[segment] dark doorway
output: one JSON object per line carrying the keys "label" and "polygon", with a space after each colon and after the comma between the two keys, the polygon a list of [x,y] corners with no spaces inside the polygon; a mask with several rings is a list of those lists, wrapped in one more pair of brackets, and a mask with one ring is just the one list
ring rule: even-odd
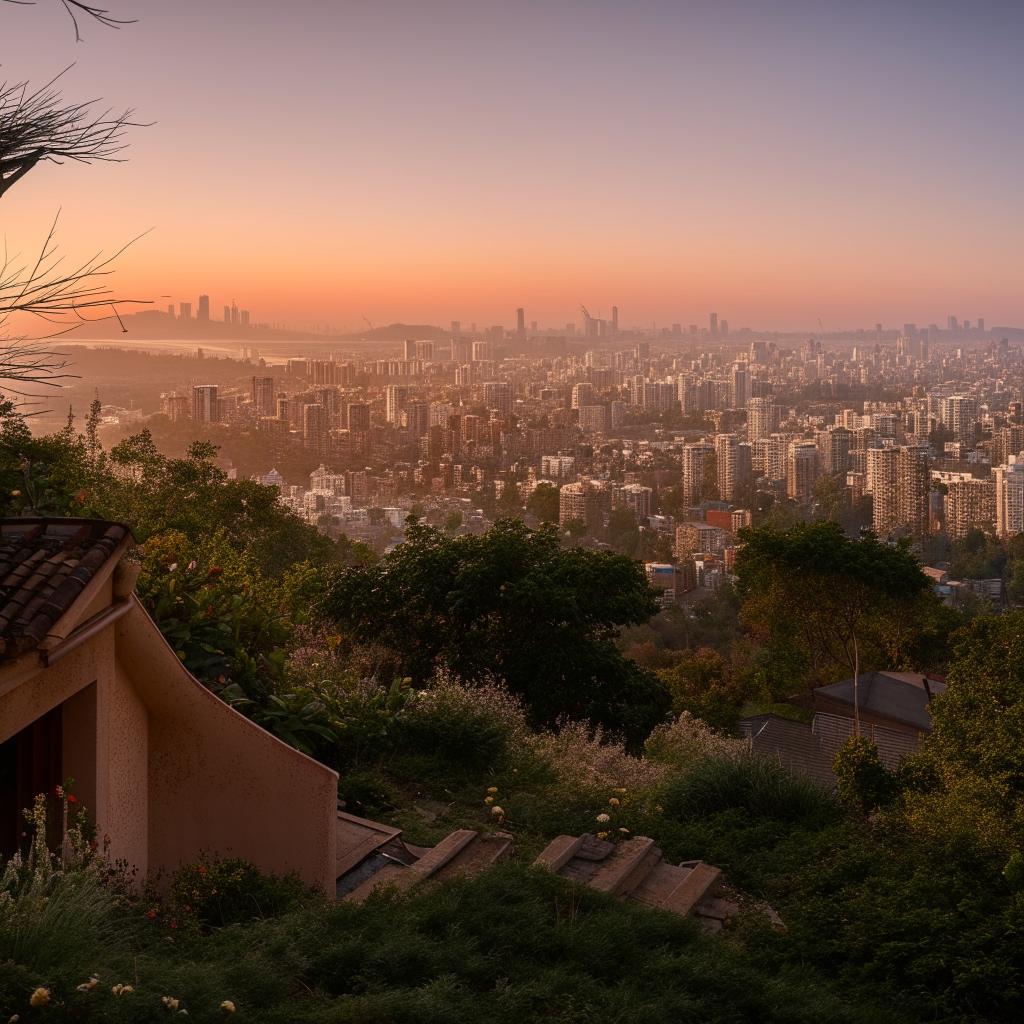
{"label": "dark doorway", "polygon": [[24,849],[27,826],[22,812],[32,806],[35,796],[41,793],[52,795],[55,788],[62,783],[62,708],[58,706],[0,745],[0,854],[7,858],[20,848]]}

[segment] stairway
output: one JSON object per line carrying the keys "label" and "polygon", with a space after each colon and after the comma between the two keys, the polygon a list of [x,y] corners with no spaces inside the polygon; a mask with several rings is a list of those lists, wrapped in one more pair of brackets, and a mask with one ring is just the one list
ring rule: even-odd
{"label": "stairway", "polygon": [[719,869],[697,860],[677,865],[667,864],[653,839],[639,836],[616,844],[586,833],[580,837],[560,836],[553,840],[534,862],[564,877],[618,897],[685,916],[696,916],[708,931],[719,931],[725,920],[739,912],[736,903],[716,898],[722,877]]}
{"label": "stairway", "polygon": [[349,902],[361,903],[376,889],[389,886],[404,890],[426,880],[444,880],[478,873],[508,856],[512,848],[512,837],[504,833],[484,834],[464,828],[452,833],[432,848],[423,849],[401,844],[402,850],[382,848],[364,860],[356,872],[338,880],[337,895]]}

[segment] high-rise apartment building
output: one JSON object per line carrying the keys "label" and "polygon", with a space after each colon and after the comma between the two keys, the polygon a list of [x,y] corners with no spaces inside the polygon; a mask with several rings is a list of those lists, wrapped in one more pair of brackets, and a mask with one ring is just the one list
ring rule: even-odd
{"label": "high-rise apartment building", "polygon": [[210,318],[210,297],[204,294],[199,296],[198,302],[197,319],[201,322],[209,322]]}
{"label": "high-rise apartment building", "polygon": [[739,445],[737,435],[733,433],[722,433],[716,435],[714,441],[716,464],[717,482],[719,498],[724,501],[732,501],[735,497],[739,480]]}
{"label": "high-rise apartment building", "polygon": [[867,452],[867,485],[872,495],[873,531],[883,539],[901,530],[919,538],[928,534],[930,517],[929,499],[930,485],[928,448],[924,444],[898,447],[870,448]]}
{"label": "high-rise apartment building", "polygon": [[845,474],[849,467],[849,453],[851,448],[852,436],[851,432],[845,428],[832,426],[817,432],[816,439],[819,455],[821,472],[827,475]]}
{"label": "high-rise apartment building", "polygon": [[251,382],[251,398],[257,416],[273,416],[275,412],[275,391],[273,378],[266,376],[253,376]]}
{"label": "high-rise apartment building", "polygon": [[817,465],[818,453],[816,444],[812,441],[794,441],[789,444],[787,456],[786,488],[788,498],[798,502],[809,502],[813,496],[814,485],[817,479]]}
{"label": "high-rise apartment building", "polygon": [[502,418],[509,416],[513,408],[513,388],[511,383],[500,381],[484,382],[483,389],[483,397],[485,406],[489,409],[496,410]]}
{"label": "high-rise apartment building", "polygon": [[780,408],[768,397],[755,397],[749,399],[747,403],[747,438],[751,441],[767,437],[777,429],[780,421]]}
{"label": "high-rise apartment building", "polygon": [[1003,538],[1014,536],[1024,532],[1024,464],[1012,455],[1007,465],[996,467],[993,472],[995,482],[996,526],[997,535]]}
{"label": "high-rise apartment building", "polygon": [[385,387],[385,418],[388,423],[396,426],[400,425],[402,413],[409,399],[409,388],[405,385],[398,385],[392,384]]}
{"label": "high-rise apartment building", "polygon": [[203,385],[192,387],[192,418],[194,422],[219,422],[218,391],[218,385]]}
{"label": "high-rise apartment building", "polygon": [[706,477],[709,464],[715,453],[714,445],[703,442],[684,445],[682,456],[682,475],[681,480],[682,500],[684,505],[695,505],[703,498],[706,488]]}
{"label": "high-rise apartment building", "polygon": [[748,404],[750,384],[748,367],[746,363],[738,362],[732,367],[731,384],[731,407],[738,409],[746,408]]}
{"label": "high-rise apartment building", "polygon": [[946,532],[951,539],[956,540],[964,537],[973,529],[994,525],[996,521],[996,479],[983,479],[971,478],[949,482],[945,501]]}

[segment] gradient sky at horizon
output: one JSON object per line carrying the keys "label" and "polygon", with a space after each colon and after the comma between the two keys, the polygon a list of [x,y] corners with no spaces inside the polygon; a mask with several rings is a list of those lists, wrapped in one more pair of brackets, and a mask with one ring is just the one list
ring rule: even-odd
{"label": "gradient sky at horizon", "polygon": [[133,132],[128,164],[37,168],[0,201],[0,226],[10,248],[27,251],[61,207],[61,242],[73,257],[154,229],[118,263],[122,294],[190,301],[208,291],[215,314],[233,298],[263,320],[362,328],[364,321],[511,323],[518,304],[545,326],[578,319],[579,302],[604,315],[617,302],[624,325],[705,322],[712,309],[736,328],[807,329],[944,321],[947,314],[994,324],[1023,324],[1021,163],[1024,153],[1023,3],[688,2],[335,0],[220,0],[108,0],[113,13],[140,19],[117,32],[84,22],[80,45],[56,0],[39,0],[36,7],[0,5],[0,77],[40,83],[73,61],[63,86],[69,100],[97,96],[157,123]]}

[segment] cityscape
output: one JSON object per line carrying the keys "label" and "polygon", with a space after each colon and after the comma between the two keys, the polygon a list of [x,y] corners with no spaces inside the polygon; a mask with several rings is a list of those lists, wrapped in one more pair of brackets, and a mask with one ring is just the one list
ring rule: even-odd
{"label": "cityscape", "polygon": [[1017,1024],[1024,1016],[1024,220],[1019,169],[1024,158],[1024,4],[776,0],[432,0],[175,0],[0,0],[0,1024],[235,1024]]}
{"label": "cityscape", "polygon": [[[530,522],[553,521],[579,544],[622,549],[642,560],[666,602],[689,601],[727,581],[737,552],[737,531],[769,519],[836,519],[848,529],[913,542],[947,601],[968,593],[1003,605],[1003,579],[958,579],[949,575],[949,544],[980,530],[1005,540],[1024,531],[1024,421],[1020,381],[1024,330],[949,316],[944,325],[865,329],[845,338],[758,337],[749,328],[730,333],[728,321],[711,312],[705,324],[640,331],[620,327],[617,306],[606,320],[581,310],[581,321],[543,331],[518,308],[514,328],[459,324],[394,343],[362,340],[362,355],[324,341],[308,356],[281,354],[303,349],[298,340],[261,356],[259,334],[223,358],[226,383],[185,383],[160,394],[158,409],[104,409],[106,427],[136,430],[144,423],[167,440],[184,429],[217,438],[226,470],[237,473],[231,454],[244,446],[252,477],[279,490],[281,504],[331,537],[344,534],[383,552],[398,543],[410,512],[458,532],[484,532],[500,515],[522,515]],[[164,317],[165,331],[191,320],[189,303]],[[186,364],[188,379],[201,380],[198,344]],[[248,312],[224,309],[224,323],[248,324]],[[209,296],[199,296],[196,326],[208,321]]]}

